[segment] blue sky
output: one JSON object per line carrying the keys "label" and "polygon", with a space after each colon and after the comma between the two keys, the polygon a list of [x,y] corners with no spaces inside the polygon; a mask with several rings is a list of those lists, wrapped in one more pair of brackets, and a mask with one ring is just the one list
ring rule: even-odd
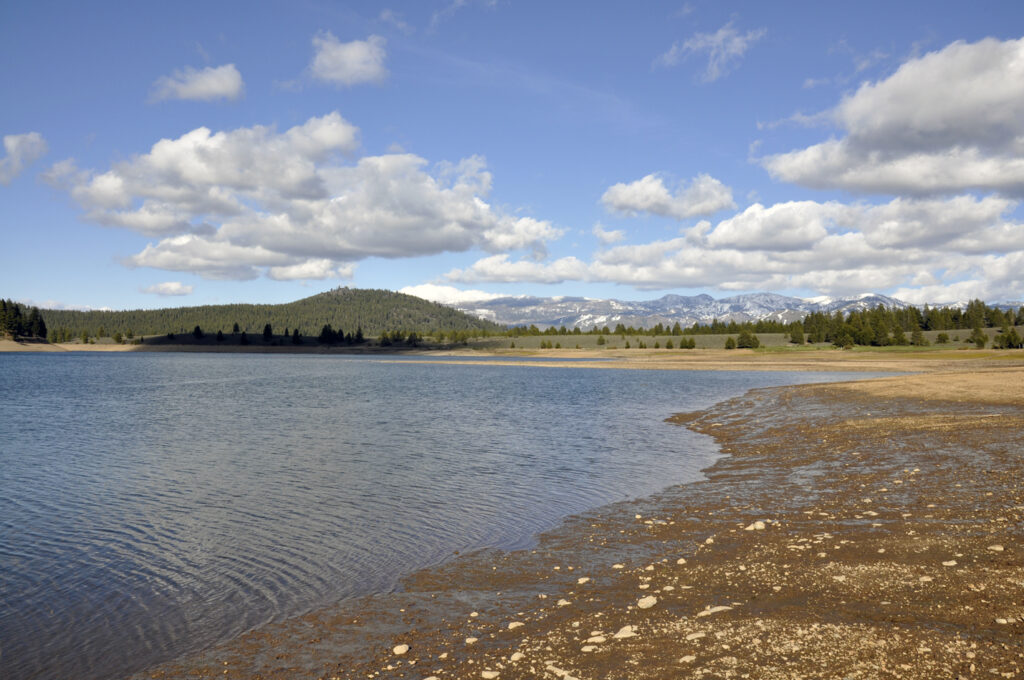
{"label": "blue sky", "polygon": [[522,294],[646,299],[672,293],[723,296],[759,290],[806,296],[883,292],[914,302],[1024,299],[1024,6],[1016,2],[963,3],[475,2],[0,3],[0,231],[0,295],[47,306],[134,308],[233,302],[285,302],[341,285],[409,291],[437,299]]}

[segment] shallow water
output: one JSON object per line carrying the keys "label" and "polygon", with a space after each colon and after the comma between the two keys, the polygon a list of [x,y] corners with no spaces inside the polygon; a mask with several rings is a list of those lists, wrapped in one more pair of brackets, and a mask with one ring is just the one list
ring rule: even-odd
{"label": "shallow water", "polygon": [[158,354],[0,354],[0,667],[5,678],[116,678],[236,636],[245,630],[357,595],[394,589],[402,576],[461,551],[487,546],[520,547],[565,516],[618,500],[647,495],[671,484],[694,480],[717,454],[710,440],[661,422],[674,412],[700,409],[755,387],[839,379],[838,374],[639,371],[396,362],[357,357],[290,355]]}

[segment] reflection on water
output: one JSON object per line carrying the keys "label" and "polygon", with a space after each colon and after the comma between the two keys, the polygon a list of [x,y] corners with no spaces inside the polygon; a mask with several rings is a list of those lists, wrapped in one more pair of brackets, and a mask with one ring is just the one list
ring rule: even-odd
{"label": "reflection on water", "polygon": [[486,546],[518,547],[568,514],[696,478],[716,453],[707,440],[661,422],[673,412],[698,409],[753,387],[834,378],[823,374],[665,372],[387,362],[348,357],[166,354],[93,355],[0,355],[0,663],[5,678],[113,678],[208,646],[266,622],[292,616],[346,597],[393,589],[401,576],[459,551]]}

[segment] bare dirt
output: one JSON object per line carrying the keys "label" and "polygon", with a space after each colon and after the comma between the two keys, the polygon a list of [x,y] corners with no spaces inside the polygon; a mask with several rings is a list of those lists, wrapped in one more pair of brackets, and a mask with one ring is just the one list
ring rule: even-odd
{"label": "bare dirt", "polygon": [[558,529],[541,536],[535,549],[513,552],[491,550],[461,556],[408,578],[403,592],[363,598],[257,631],[202,655],[158,668],[139,677],[316,678],[759,678],[1015,678],[1024,667],[1024,368],[1007,367],[850,383],[758,390],[696,414],[680,414],[672,422],[716,438],[726,456],[709,469],[705,481],[671,488],[653,498],[613,505],[568,520]]}

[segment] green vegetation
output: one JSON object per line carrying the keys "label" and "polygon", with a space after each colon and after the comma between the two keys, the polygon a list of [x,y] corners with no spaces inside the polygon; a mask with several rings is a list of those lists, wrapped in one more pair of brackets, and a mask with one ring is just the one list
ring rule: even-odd
{"label": "green vegetation", "polygon": [[0,300],[0,338],[19,339],[36,339],[43,340],[47,339],[47,326],[41,313],[37,307],[28,308],[10,300]]}
{"label": "green vegetation", "polygon": [[145,310],[103,311],[42,310],[41,314],[46,326],[68,330],[58,341],[65,341],[84,334],[88,337],[103,337],[117,330],[126,335],[129,330],[138,335],[152,336],[170,333],[183,334],[197,326],[212,333],[218,330],[264,334],[267,328],[303,329],[307,333],[328,324],[347,329],[362,328],[364,333],[374,337],[383,331],[402,330],[437,337],[438,333],[463,334],[466,338],[505,333],[504,327],[416,297],[389,291],[340,288],[289,303],[274,305],[231,304]]}

